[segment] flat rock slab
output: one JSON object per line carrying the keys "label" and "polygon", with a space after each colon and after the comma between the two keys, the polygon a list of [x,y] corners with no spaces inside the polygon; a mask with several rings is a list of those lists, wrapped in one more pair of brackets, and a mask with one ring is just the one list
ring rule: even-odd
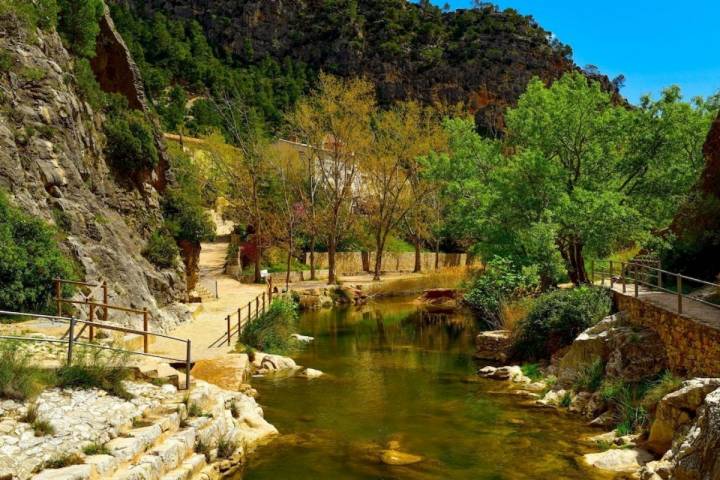
{"label": "flat rock slab", "polygon": [[653,455],[646,451],[641,449],[611,449],[604,452],[583,455],[583,460],[589,467],[620,473],[630,473],[638,471],[644,465],[654,459]]}

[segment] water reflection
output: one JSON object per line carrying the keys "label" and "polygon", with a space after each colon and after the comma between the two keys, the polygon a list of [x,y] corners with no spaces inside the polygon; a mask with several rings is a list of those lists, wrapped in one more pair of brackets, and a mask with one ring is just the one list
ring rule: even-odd
{"label": "water reflection", "polygon": [[[373,304],[362,308],[314,312],[301,316],[301,333],[316,338],[298,358],[298,363],[323,370],[328,376],[315,380],[266,378],[256,382],[267,417],[284,434],[277,442],[261,449],[252,459],[244,475],[246,479],[564,479],[596,479],[577,465],[576,459],[587,447],[576,439],[591,432],[580,426],[577,420],[522,407],[518,398],[496,393],[499,384],[474,378],[472,357],[474,334],[478,327],[469,315],[430,314],[419,310],[410,302],[393,301]],[[399,446],[402,451],[422,456],[423,462],[407,466],[387,466],[380,461],[378,453],[390,443]]]}

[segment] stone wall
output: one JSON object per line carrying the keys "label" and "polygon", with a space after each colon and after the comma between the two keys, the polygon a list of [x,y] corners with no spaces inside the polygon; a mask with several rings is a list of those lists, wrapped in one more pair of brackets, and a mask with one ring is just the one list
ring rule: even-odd
{"label": "stone wall", "polygon": [[720,376],[720,328],[707,325],[686,316],[680,315],[634,297],[615,292],[614,297],[618,310],[627,312],[629,322],[644,326],[657,332],[665,346],[670,368],[674,373],[683,376]]}
{"label": "stone wall", "polygon": [[[374,252],[337,252],[336,257],[336,271],[340,274],[355,274],[370,271],[374,268],[375,256]],[[382,272],[413,272],[415,264],[415,252],[384,252],[382,266]],[[463,253],[439,253],[439,264],[440,268],[466,265],[467,256]],[[435,253],[429,252],[421,252],[421,267],[423,271],[435,270]],[[328,269],[328,252],[319,252],[315,254],[316,268],[321,269]],[[309,253],[306,253],[305,263],[309,265]]]}

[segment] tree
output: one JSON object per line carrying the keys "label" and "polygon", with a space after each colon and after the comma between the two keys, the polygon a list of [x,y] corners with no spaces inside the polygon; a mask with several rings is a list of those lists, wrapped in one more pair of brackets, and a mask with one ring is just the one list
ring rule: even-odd
{"label": "tree", "polygon": [[239,99],[224,95],[215,98],[215,106],[224,126],[224,130],[233,148],[227,148],[225,144],[211,145],[210,152],[217,166],[222,169],[229,180],[229,189],[241,217],[245,219],[251,228],[252,243],[254,247],[254,282],[261,282],[260,272],[262,252],[271,242],[271,234],[266,228],[269,224],[269,218],[274,209],[271,196],[272,157],[269,153],[270,146],[261,119],[253,109],[248,107]]}
{"label": "tree", "polygon": [[59,12],[58,27],[70,50],[74,53],[84,57],[91,58],[95,56],[97,36],[100,30],[99,21],[103,14],[105,6],[102,0],[58,0]]}
{"label": "tree", "polygon": [[431,191],[431,184],[421,180],[423,164],[420,158],[441,149],[445,144],[441,124],[432,108],[424,108],[415,102],[404,102],[396,105],[390,109],[378,113],[373,123],[373,143],[363,170],[363,180],[369,192],[365,202],[369,208],[368,221],[374,237],[376,252],[374,270],[374,280],[380,280],[383,253],[388,235],[403,221],[411,208],[417,208]]}
{"label": "tree", "polygon": [[361,162],[365,157],[371,140],[370,119],[375,108],[374,91],[370,83],[362,79],[343,80],[321,73],[318,88],[313,94],[299,101],[292,118],[295,133],[310,149],[314,150],[326,200],[323,210],[319,215],[323,232],[327,235],[328,255],[328,284],[336,283],[335,258],[338,245],[353,220],[353,207],[358,185]]}

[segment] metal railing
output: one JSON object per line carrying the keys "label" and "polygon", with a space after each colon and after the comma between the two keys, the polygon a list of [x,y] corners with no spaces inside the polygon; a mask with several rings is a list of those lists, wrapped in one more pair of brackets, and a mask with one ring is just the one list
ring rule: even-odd
{"label": "metal railing", "polygon": [[658,291],[670,294],[677,298],[677,314],[683,314],[684,300],[690,300],[713,308],[720,309],[720,304],[701,297],[693,293],[703,288],[710,287],[719,298],[720,296],[720,284],[711,282],[662,269],[658,261],[656,265],[634,261],[629,262],[597,261],[592,261],[591,266],[590,282],[595,284],[599,277],[601,287],[605,286],[606,280],[609,288],[613,289],[620,284],[623,293],[627,293],[630,287],[635,297],[639,296],[641,286],[648,291]]}
{"label": "metal railing", "polygon": [[[181,363],[185,365],[185,373],[186,379],[185,388],[189,390],[190,382],[191,358],[191,340],[148,331],[142,331],[113,325],[96,323],[71,317],[55,316],[22,312],[0,311],[0,316],[6,316],[40,318],[56,322],[69,324],[67,339],[61,338],[57,339],[49,338],[14,336],[0,336],[0,339],[20,341],[27,341],[57,343],[67,344],[67,364],[72,365],[74,346],[81,346],[161,359],[175,363]],[[145,340],[145,350],[141,352],[108,346],[92,342],[80,342],[76,340],[75,330],[78,325],[88,326],[92,328],[102,329],[143,336]],[[147,353],[147,340],[148,335],[180,342],[186,344],[186,358],[176,358],[155,354]]]}
{"label": "metal railing", "polygon": [[[241,337],[243,329],[252,322],[258,319],[261,315],[266,313],[267,309],[272,302],[273,296],[272,283],[268,281],[268,291],[258,295],[245,306],[239,307],[235,313],[227,315],[225,319],[226,328],[224,333],[218,338],[210,344],[208,348],[220,347],[224,345],[230,346],[232,341],[233,336],[237,336],[238,342]],[[253,305],[256,306],[253,313]],[[237,320],[233,321],[236,316]],[[246,312],[245,317],[242,316]]]}

